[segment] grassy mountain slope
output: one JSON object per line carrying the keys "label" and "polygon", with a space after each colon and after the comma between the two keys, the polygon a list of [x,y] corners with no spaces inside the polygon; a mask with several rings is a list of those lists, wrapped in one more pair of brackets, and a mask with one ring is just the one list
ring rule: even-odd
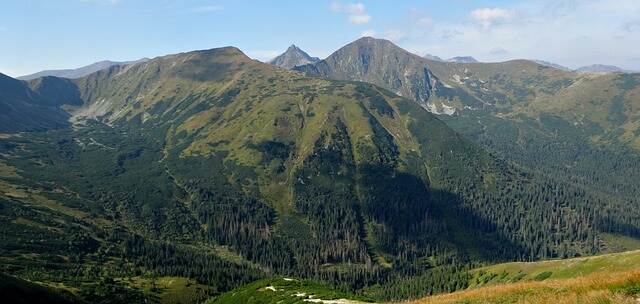
{"label": "grassy mountain slope", "polygon": [[635,270],[640,268],[640,251],[627,251],[627,252],[608,254],[589,257],[585,257],[560,260],[553,260],[537,262],[516,262],[493,265],[477,269],[473,271],[474,275],[470,286],[475,287],[498,284],[500,283],[524,281],[540,281],[544,279],[563,279],[574,278],[587,275],[598,272],[617,272],[631,270]]}
{"label": "grassy mountain slope", "polygon": [[[377,298],[400,298],[466,287],[469,263],[582,255],[607,249],[603,232],[610,230],[603,223],[636,229],[632,212],[619,201],[605,201],[570,185],[545,180],[498,159],[459,135],[416,103],[370,84],[305,77],[301,74],[251,60],[234,47],[165,56],[132,66],[110,68],[72,82],[77,92],[62,82],[33,88],[61,88],[61,92],[50,96],[79,96],[83,104],[69,107],[75,128],[0,138],[2,175],[1,211],[4,271],[24,277],[59,283],[95,296],[105,289],[116,289],[133,298],[146,296],[118,279],[125,277],[188,277],[211,287],[210,294],[217,294],[262,277],[285,275],[324,281],[340,289],[368,293]],[[429,286],[411,290],[406,286]]]}
{"label": "grassy mountain slope", "polygon": [[[638,120],[637,114],[640,101],[637,95],[640,88],[639,74],[578,75],[574,73],[539,65],[533,62],[524,60],[517,60],[500,63],[470,64],[461,66],[435,62],[429,65],[444,86],[459,86],[481,103],[475,104],[466,103],[454,95],[439,94],[453,102],[453,106],[463,112],[465,105],[475,109],[483,104],[497,116],[511,120],[517,120],[520,115],[526,116],[532,119],[543,120],[545,115],[559,118],[567,122],[567,129],[583,130],[592,137],[585,137],[591,144],[621,144],[631,148],[638,148],[633,132],[637,129],[634,122]],[[561,130],[566,133],[572,130]]]}
{"label": "grassy mountain slope", "polygon": [[[637,149],[637,107],[639,100],[636,92],[639,88],[635,75],[625,74],[616,74],[592,76],[578,76],[554,69],[537,67],[529,63],[508,62],[503,64],[475,66],[470,64],[464,83],[466,90],[488,105],[482,109],[475,107],[459,111],[457,115],[444,117],[448,124],[503,157],[551,175],[557,175],[609,195],[617,196],[633,201],[637,196],[637,181],[640,176],[634,168],[640,163],[640,155]],[[446,100],[458,100],[453,96],[445,96]],[[453,73],[464,74],[459,70]]]}
{"label": "grassy mountain slope", "polygon": [[[362,38],[338,50],[325,60],[298,69],[308,69],[309,73],[337,79],[365,81],[387,88],[401,95],[415,100],[429,108],[440,109],[441,105],[452,108],[459,112],[470,111],[489,112],[499,117],[514,120],[522,113],[535,120],[543,115],[557,116],[571,124],[595,133],[598,137],[590,138],[596,143],[603,139],[618,140],[607,144],[621,143],[637,149],[636,140],[632,134],[636,129],[639,82],[637,74],[580,75],[572,72],[541,65],[529,60],[518,60],[496,63],[472,63],[464,64],[429,60],[410,53],[385,40]],[[420,90],[426,90],[423,94],[412,93]],[[432,94],[433,99],[426,102]]]}
{"label": "grassy mountain slope", "polygon": [[474,270],[469,290],[454,293],[430,297],[411,303],[577,303],[635,303],[640,295],[640,252],[635,251],[583,258],[527,263],[510,263],[494,265]]}
{"label": "grassy mountain slope", "polygon": [[0,132],[7,133],[26,131],[39,131],[67,126],[67,119],[70,115],[51,104],[49,98],[44,97],[30,89],[27,83],[12,78],[0,73]]}
{"label": "grassy mountain slope", "polygon": [[105,60],[98,62],[82,67],[75,69],[49,70],[42,71],[32,74],[19,77],[17,79],[28,81],[40,78],[52,76],[61,78],[74,79],[80,78],[88,75],[100,70],[108,68],[112,66],[121,65],[127,65],[142,62],[150,60],[146,58],[144,58],[134,61],[117,62]]}
{"label": "grassy mountain slope", "polygon": [[638,89],[638,74],[582,75],[538,64],[532,61],[518,60],[499,63],[471,63],[467,64],[433,61],[409,53],[385,40],[363,38],[345,46],[323,61],[297,68],[309,74],[337,79],[365,81],[379,85],[414,100],[446,122],[453,129],[485,147],[500,157],[551,177],[558,177],[597,192],[637,203],[640,176],[635,168],[640,164],[640,154],[638,149]]}

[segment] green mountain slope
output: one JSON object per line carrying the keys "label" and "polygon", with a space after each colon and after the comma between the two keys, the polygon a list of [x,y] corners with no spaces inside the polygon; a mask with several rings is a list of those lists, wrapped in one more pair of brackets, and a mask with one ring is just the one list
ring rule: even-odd
{"label": "green mountain slope", "polygon": [[470,288],[459,292],[429,297],[411,303],[540,303],[636,303],[640,292],[640,253],[635,251],[581,258],[524,263],[509,263],[493,265],[473,270]]}
{"label": "green mountain slope", "polygon": [[[500,156],[552,176],[558,176],[593,189],[598,192],[621,197],[627,200],[635,200],[638,193],[638,173],[635,169],[640,163],[640,157],[636,144],[635,125],[638,120],[636,107],[640,100],[636,95],[639,86],[633,82],[635,75],[617,74],[593,76],[582,76],[539,66],[527,61],[513,61],[504,63],[473,65],[466,67],[448,68],[433,64],[434,70],[448,70],[449,75],[440,79],[449,79],[461,77],[460,93],[445,90],[440,99],[434,99],[435,103],[447,103],[458,109],[456,115],[441,117],[453,128],[493,151]],[[463,94],[468,94],[481,102],[469,105],[462,104]],[[446,72],[433,72],[440,75]]]}
{"label": "green mountain slope", "polygon": [[209,299],[204,303],[211,304],[242,304],[247,303],[272,304],[283,303],[292,304],[297,303],[301,304],[315,301],[321,303],[362,304],[371,302],[371,300],[365,297],[342,292],[338,292],[327,286],[309,281],[289,278],[279,278],[275,279],[267,279],[258,281]]}
{"label": "green mountain slope", "polygon": [[39,131],[67,126],[68,114],[60,109],[55,105],[51,104],[49,98],[41,96],[38,92],[34,92],[25,82],[17,80],[0,73],[0,132],[7,133],[26,131]]}
{"label": "green mountain slope", "polygon": [[640,251],[628,251],[626,252],[561,260],[553,260],[537,262],[517,262],[492,265],[474,270],[471,287],[477,287],[487,285],[493,285],[501,283],[524,281],[540,281],[548,279],[563,279],[576,278],[589,275],[593,273],[604,272],[614,273],[623,271],[636,270],[640,268]]}
{"label": "green mountain slope", "polygon": [[553,177],[558,177],[607,195],[617,196],[625,200],[637,200],[639,176],[637,168],[640,163],[638,114],[640,82],[637,74],[582,75],[538,64],[532,61],[518,60],[499,63],[474,63],[464,64],[429,60],[407,52],[385,40],[362,38],[340,49],[324,60],[317,63],[295,68],[308,74],[336,79],[365,81],[376,84],[416,101],[431,112],[435,113],[451,127],[504,159],[514,161],[528,168]]}
{"label": "green mountain slope", "polygon": [[69,293],[51,288],[0,273],[0,291],[3,297],[3,302],[21,304],[62,304],[81,303]]}
{"label": "green mountain slope", "polygon": [[32,80],[46,77],[51,76],[62,78],[73,79],[80,78],[88,75],[100,70],[108,68],[112,66],[119,65],[128,65],[146,61],[149,59],[147,58],[141,58],[141,59],[134,61],[117,62],[106,60],[97,62],[89,65],[74,69],[46,70],[31,74],[19,77],[17,79],[28,81]]}
{"label": "green mountain slope", "polygon": [[609,249],[604,232],[618,232],[617,228],[638,229],[636,210],[621,200],[601,198],[568,184],[546,180],[501,160],[459,135],[417,103],[370,84],[305,77],[301,74],[251,60],[237,49],[231,47],[165,56],[131,66],[110,68],[71,82],[34,86],[66,102],[79,97],[83,103],[67,107],[75,128],[0,138],[1,187],[0,208],[3,272],[62,284],[90,298],[100,296],[102,289],[118,290],[133,298],[145,297],[126,283],[126,277],[188,277],[210,286],[212,295],[260,278],[281,275],[324,281],[340,289],[369,294],[382,300],[458,289],[466,286],[468,265],[483,262],[583,255]]}

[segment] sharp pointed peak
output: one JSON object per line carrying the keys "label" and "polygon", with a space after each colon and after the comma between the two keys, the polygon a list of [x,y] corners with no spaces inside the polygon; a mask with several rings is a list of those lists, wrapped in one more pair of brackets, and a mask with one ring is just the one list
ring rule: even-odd
{"label": "sharp pointed peak", "polygon": [[291,44],[284,53],[281,54],[269,61],[269,63],[283,67],[289,69],[294,67],[298,65],[302,65],[319,61],[320,59],[316,57],[312,57],[307,53],[294,44]]}
{"label": "sharp pointed peak", "polygon": [[306,52],[302,49],[296,45],[295,44],[291,44],[286,50],[285,53],[295,52],[302,53],[306,54]]}

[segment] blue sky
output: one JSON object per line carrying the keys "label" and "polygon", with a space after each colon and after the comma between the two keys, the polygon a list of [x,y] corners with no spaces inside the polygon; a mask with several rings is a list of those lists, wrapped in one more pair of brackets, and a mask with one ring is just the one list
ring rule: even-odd
{"label": "blue sky", "polygon": [[345,44],[365,35],[388,39],[419,55],[430,53],[444,58],[469,54],[483,61],[499,61],[518,58],[536,58],[574,67],[595,63],[612,64],[631,69],[640,69],[640,0],[533,0],[525,1],[481,0],[336,1],[276,0],[233,1],[213,0],[3,0],[0,4],[0,72],[14,77],[46,69],[74,68],[102,60],[130,60],[192,50],[232,45],[240,48],[251,57],[261,60],[272,58],[293,43],[315,56],[324,57]]}

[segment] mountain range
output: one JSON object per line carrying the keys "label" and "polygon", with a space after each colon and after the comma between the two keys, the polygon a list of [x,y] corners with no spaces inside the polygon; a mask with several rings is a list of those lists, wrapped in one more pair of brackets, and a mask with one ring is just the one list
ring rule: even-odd
{"label": "mountain range", "polygon": [[[586,66],[580,67],[574,70],[565,66],[551,62],[546,61],[542,60],[531,60],[540,65],[566,71],[572,71],[585,74],[590,73],[633,73],[636,71],[626,70],[616,66],[608,65],[597,64]],[[479,63],[476,59],[470,56],[455,57],[445,60],[438,56],[427,54],[422,57],[429,60],[443,62],[470,63]]]}
{"label": "mountain range", "polygon": [[446,61],[444,60],[440,57],[435,55],[427,54],[423,56],[424,58],[435,61]]}
{"label": "mountain range", "polygon": [[80,302],[130,303],[156,299],[164,294],[158,280],[183,281],[195,300],[203,301],[262,278],[295,277],[320,283],[373,300],[397,300],[469,287],[472,267],[489,263],[573,257],[626,249],[640,240],[640,216],[638,194],[640,76],[633,74],[579,74],[521,60],[498,63],[466,63],[433,61],[413,54],[384,39],[362,38],[341,48],[322,61],[313,59],[294,45],[269,64],[252,60],[234,46],[168,55],[133,64],[109,66],[74,80],[50,76],[24,81],[0,75],[0,133],[0,264],[4,273],[72,291]]}
{"label": "mountain range", "polygon": [[[639,133],[637,109],[640,103],[637,93],[640,76],[636,74],[581,74],[557,69],[525,60],[517,60],[500,63],[462,64],[432,61],[410,53],[385,40],[360,39],[344,47],[317,63],[295,68],[310,75],[337,79],[371,82],[416,101],[424,108],[436,114],[452,128],[505,159],[513,161],[531,169],[553,175],[561,173],[568,179],[610,193],[631,197],[637,195],[635,182],[628,182],[640,177],[630,169],[621,174],[620,166],[631,169],[638,163]],[[610,182],[602,185],[602,179]]]}
{"label": "mountain range", "polygon": [[76,104],[80,102],[78,96],[71,92],[64,90],[71,84],[69,80],[59,78],[47,77],[41,78],[30,83],[18,80],[2,74],[0,74],[0,132],[42,131],[52,129],[64,127],[69,125],[68,120],[70,114],[58,107],[63,103]]}
{"label": "mountain range", "polygon": [[469,56],[459,56],[450,58],[446,60],[442,59],[441,57],[429,54],[427,54],[423,56],[423,57],[430,60],[442,62],[446,62],[465,63],[478,63],[479,61],[474,58],[475,57]]}
{"label": "mountain range", "polygon": [[577,69],[575,71],[579,73],[633,73],[633,71],[626,70],[619,67],[610,65],[594,64],[595,65],[584,66]]}
{"label": "mountain range", "polygon": [[561,70],[568,71],[568,72],[573,70],[569,68],[556,63],[540,60],[533,60],[534,62],[543,66],[545,66]]}
{"label": "mountain range", "polygon": [[457,56],[459,57],[454,57],[447,60],[448,62],[463,63],[478,63],[479,61],[474,58],[470,56]]}
{"label": "mountain range", "polygon": [[83,77],[95,72],[114,66],[121,65],[128,65],[148,61],[148,58],[142,58],[142,59],[131,61],[118,62],[106,60],[94,63],[89,65],[74,69],[48,70],[41,71],[36,73],[23,76],[16,78],[22,80],[31,80],[36,79],[41,77],[52,76],[63,78],[75,79]]}

